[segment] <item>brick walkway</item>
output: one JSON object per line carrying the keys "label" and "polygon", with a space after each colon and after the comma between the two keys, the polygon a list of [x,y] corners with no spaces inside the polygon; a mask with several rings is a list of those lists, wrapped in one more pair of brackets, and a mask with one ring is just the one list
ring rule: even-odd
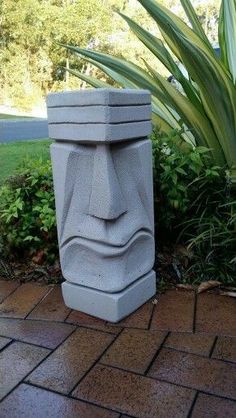
{"label": "brick walkway", "polygon": [[151,301],[117,325],[111,324],[68,309],[63,303],[59,287],[41,286],[30,283],[20,285],[16,283],[1,281],[0,286],[0,400],[0,418],[125,418],[129,417],[156,418],[236,418],[236,306],[235,299],[208,293],[197,296],[191,291],[171,290],[160,296],[155,306]]}

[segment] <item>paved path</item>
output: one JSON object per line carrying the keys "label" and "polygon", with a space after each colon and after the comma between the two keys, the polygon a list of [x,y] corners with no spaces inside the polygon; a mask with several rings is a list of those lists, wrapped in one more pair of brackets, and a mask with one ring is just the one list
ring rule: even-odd
{"label": "paved path", "polygon": [[0,143],[6,143],[19,140],[35,139],[46,138],[48,137],[48,126],[47,119],[34,119],[6,120],[0,119]]}
{"label": "paved path", "polygon": [[68,309],[63,302],[59,286],[41,286],[30,283],[20,285],[15,282],[2,282],[0,284],[0,381],[0,418],[7,418],[122,418],[132,417],[149,418],[236,418],[236,305],[234,299],[209,293],[205,293],[197,297],[192,291],[171,290],[158,297],[157,305],[150,301],[133,314],[118,324],[114,325]]}

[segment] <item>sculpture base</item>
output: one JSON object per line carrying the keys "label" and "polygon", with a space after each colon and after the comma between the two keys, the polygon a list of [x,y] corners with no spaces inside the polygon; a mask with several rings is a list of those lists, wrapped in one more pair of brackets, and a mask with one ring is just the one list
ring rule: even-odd
{"label": "sculpture base", "polygon": [[114,293],[108,293],[74,284],[67,281],[62,284],[62,292],[65,303],[68,307],[102,319],[107,321],[116,323],[137,309],[155,294],[156,290],[156,274],[152,269],[151,271],[120,292]]}

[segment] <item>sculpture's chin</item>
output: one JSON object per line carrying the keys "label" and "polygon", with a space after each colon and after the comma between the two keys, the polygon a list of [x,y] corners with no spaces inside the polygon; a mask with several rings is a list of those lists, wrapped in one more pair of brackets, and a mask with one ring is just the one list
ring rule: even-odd
{"label": "sculpture's chin", "polygon": [[151,270],[154,262],[154,239],[151,233],[142,230],[135,233],[128,243],[122,247],[112,246],[82,238],[74,238],[65,245],[61,250],[61,260],[63,276],[67,280],[74,283],[112,293],[120,291]]}

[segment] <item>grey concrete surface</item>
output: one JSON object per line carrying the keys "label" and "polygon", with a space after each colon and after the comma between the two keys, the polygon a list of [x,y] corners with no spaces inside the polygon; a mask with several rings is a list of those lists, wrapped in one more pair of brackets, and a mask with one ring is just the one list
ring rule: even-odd
{"label": "grey concrete surface", "polygon": [[48,123],[47,119],[32,119],[8,120],[2,119],[0,122],[0,143],[7,143],[20,140],[25,140],[46,138],[49,136],[48,131]]}
{"label": "grey concrete surface", "polygon": [[[49,136],[56,141],[51,147],[60,257],[63,276],[66,280],[62,287],[64,300],[67,306],[112,322],[117,322],[140,306],[156,293],[155,274],[152,270],[155,255],[154,238],[153,190],[152,171],[152,145],[147,135],[151,133],[151,96],[149,92],[140,90],[95,89],[88,91],[75,91],[49,95],[47,100],[48,106]],[[94,108],[100,107],[100,121]]]}
{"label": "grey concrete surface", "polygon": [[146,104],[150,105],[151,97],[149,91],[145,90],[127,89],[122,89],[112,88],[108,89],[104,88],[94,89],[80,90],[78,95],[78,91],[69,91],[63,92],[63,100],[62,97],[62,93],[50,93],[47,97],[47,108],[55,107],[74,106],[91,106],[95,105],[116,106],[142,105]]}
{"label": "grey concrete surface", "polygon": [[68,140],[83,143],[121,142],[134,139],[144,138],[151,134],[152,127],[151,122],[151,113],[150,96],[149,92],[144,90],[115,89],[93,89],[76,92],[76,91],[62,93],[53,93],[48,95],[47,100],[48,111],[49,133],[50,138],[59,141],[63,141]]}
{"label": "grey concrete surface", "polygon": [[51,146],[60,256],[63,277],[67,280],[62,287],[64,300],[67,306],[112,322],[117,322],[140,306],[155,294],[156,288],[155,273],[152,269],[155,255],[154,234],[152,164],[152,143],[147,137],[151,132],[151,94],[147,91],[139,90],[95,89],[97,90],[70,92],[49,95],[47,99],[49,130],[49,136],[57,141]]}
{"label": "grey concrete surface", "polygon": [[154,295],[156,291],[156,274],[152,269],[151,271],[133,283],[125,289],[116,293],[109,293],[74,284],[66,281],[62,284],[62,291],[64,300],[67,306],[73,309],[78,310],[93,316],[115,323],[119,322],[121,320],[137,309]]}

